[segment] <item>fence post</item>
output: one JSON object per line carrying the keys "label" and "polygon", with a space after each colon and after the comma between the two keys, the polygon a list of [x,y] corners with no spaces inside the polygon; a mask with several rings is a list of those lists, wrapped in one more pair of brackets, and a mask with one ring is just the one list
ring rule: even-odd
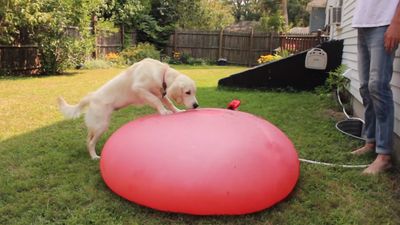
{"label": "fence post", "polygon": [[252,49],[253,41],[254,32],[253,28],[251,28],[249,40],[248,58],[248,66],[251,67],[252,65],[253,55],[250,53],[252,53]]}
{"label": "fence post", "polygon": [[218,58],[217,60],[221,58],[222,58],[223,54],[222,52],[223,48],[223,36],[224,28],[222,28],[220,32],[219,39],[219,47],[218,54]]}
{"label": "fence post", "polygon": [[176,52],[177,50],[177,39],[178,33],[176,29],[175,29],[174,33],[173,42],[173,52]]}
{"label": "fence post", "polygon": [[91,26],[92,30],[91,32],[94,37],[95,37],[94,40],[95,41],[94,45],[95,49],[92,53],[92,57],[95,59],[97,59],[97,45],[96,28],[97,16],[93,12],[91,19]]}
{"label": "fence post", "polygon": [[124,48],[124,40],[125,42],[124,38],[125,32],[124,26],[122,23],[120,26],[120,34],[121,48],[120,50],[123,50]]}
{"label": "fence post", "polygon": [[273,40],[274,36],[273,38],[273,32],[270,32],[269,39],[269,52],[271,55],[272,52]]}

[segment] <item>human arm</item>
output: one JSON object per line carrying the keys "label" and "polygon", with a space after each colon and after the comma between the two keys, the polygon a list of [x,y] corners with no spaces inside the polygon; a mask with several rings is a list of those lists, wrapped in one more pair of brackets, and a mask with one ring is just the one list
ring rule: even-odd
{"label": "human arm", "polygon": [[384,42],[385,48],[388,52],[392,52],[397,46],[400,42],[400,1],[397,6],[395,14],[385,34],[384,38]]}

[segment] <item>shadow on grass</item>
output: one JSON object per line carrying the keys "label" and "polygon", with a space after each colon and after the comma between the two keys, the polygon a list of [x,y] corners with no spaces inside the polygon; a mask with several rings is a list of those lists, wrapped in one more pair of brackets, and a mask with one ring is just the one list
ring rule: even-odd
{"label": "shadow on grass", "polygon": [[62,73],[58,74],[49,74],[31,75],[1,75],[0,73],[0,80],[25,80],[35,78],[44,78],[60,76],[73,76],[85,73],[85,71],[83,70],[72,70],[70,71],[66,71]]}

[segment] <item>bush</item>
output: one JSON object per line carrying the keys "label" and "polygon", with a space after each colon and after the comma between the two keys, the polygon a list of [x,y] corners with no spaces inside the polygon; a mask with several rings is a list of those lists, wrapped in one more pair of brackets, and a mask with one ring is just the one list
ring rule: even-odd
{"label": "bush", "polygon": [[121,57],[119,53],[111,52],[109,53],[105,56],[105,60],[111,63],[113,65],[117,65],[115,66],[121,65],[125,65],[125,61],[123,57]]}
{"label": "bush", "polygon": [[328,77],[326,81],[326,86],[330,91],[340,88],[338,89],[343,90],[347,89],[350,82],[350,81],[347,77],[343,76],[343,75],[347,68],[344,64],[341,65],[332,71],[330,71]]}
{"label": "bush", "polygon": [[276,55],[278,55],[282,57],[283,58],[285,58],[291,55],[293,55],[287,50],[280,50],[276,52]]}
{"label": "bush", "polygon": [[58,74],[64,72],[68,68],[72,68],[83,62],[88,53],[87,49],[91,48],[86,46],[88,46],[90,42],[89,40],[82,41],[69,37],[62,35],[57,39],[54,39],[54,37],[44,37],[41,41],[39,45],[40,59],[42,65],[41,72],[43,74]]}
{"label": "bush", "polygon": [[172,57],[166,56],[162,58],[164,58],[163,60],[168,63],[171,64],[178,64],[197,65],[207,65],[211,64],[208,60],[200,58],[195,58],[190,56],[189,54],[177,52],[173,52],[173,56]]}
{"label": "bush", "polygon": [[142,60],[146,58],[150,58],[158,60],[160,59],[160,52],[152,45],[148,43],[139,43],[138,45],[126,49],[121,52],[120,55],[124,60],[126,64],[130,65],[134,63]]}
{"label": "bush", "polygon": [[274,61],[278,60],[282,58],[280,55],[274,54],[275,55],[268,54],[270,55],[261,55],[259,59],[256,61],[260,64],[261,64]]}

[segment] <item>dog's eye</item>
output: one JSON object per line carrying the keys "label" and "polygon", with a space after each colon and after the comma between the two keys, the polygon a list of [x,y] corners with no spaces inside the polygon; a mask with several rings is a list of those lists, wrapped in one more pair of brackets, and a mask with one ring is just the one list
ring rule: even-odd
{"label": "dog's eye", "polygon": [[185,91],[185,94],[190,95],[191,93],[191,91],[187,91],[186,93]]}

